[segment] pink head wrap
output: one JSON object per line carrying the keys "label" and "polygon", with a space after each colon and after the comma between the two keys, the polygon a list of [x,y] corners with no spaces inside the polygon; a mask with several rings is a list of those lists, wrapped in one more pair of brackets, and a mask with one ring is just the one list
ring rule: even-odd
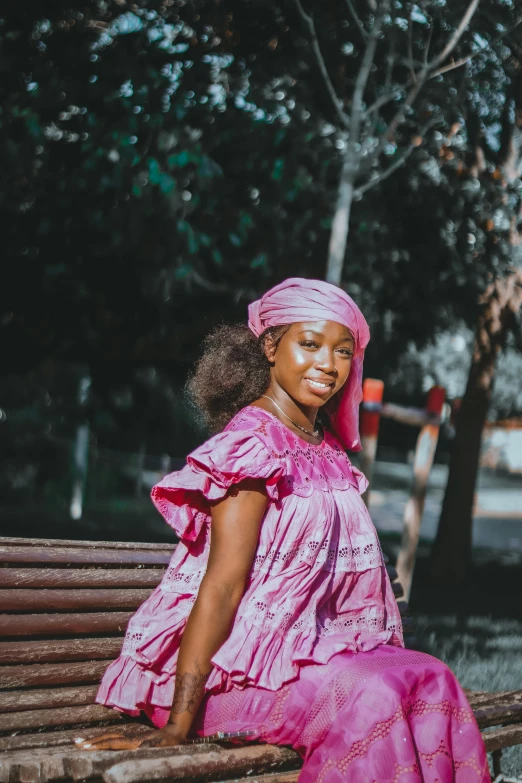
{"label": "pink head wrap", "polygon": [[337,411],[331,418],[331,426],[344,447],[354,451],[361,450],[359,431],[359,405],[362,399],[362,373],[364,353],[370,337],[368,325],[357,305],[342,289],[323,281],[300,278],[290,278],[268,291],[258,300],[249,305],[249,328],[258,338],[267,328],[287,324],[331,320],[346,326],[351,332],[355,340],[354,353],[349,377],[341,391],[341,398]]}

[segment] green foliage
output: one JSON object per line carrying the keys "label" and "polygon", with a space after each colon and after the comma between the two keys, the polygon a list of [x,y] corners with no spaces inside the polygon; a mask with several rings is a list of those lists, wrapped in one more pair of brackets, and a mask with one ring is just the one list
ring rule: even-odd
{"label": "green foliage", "polygon": [[[155,364],[182,375],[197,353],[202,337],[218,320],[244,320],[247,302],[267,286],[289,275],[323,277],[341,159],[339,128],[294,1],[141,0],[131,7],[117,0],[60,0],[44,8],[33,0],[19,8],[14,2],[4,9],[0,27],[2,78],[0,85],[0,203],[5,274],[0,287],[0,345],[6,366],[22,371],[44,356],[87,362],[93,369],[93,390],[108,399],[108,388],[137,366]],[[520,203],[520,180],[506,186],[502,176],[506,134],[514,120],[518,86],[517,42],[508,31],[521,9],[521,0],[483,1],[454,57],[475,54],[469,64],[431,80],[381,160],[393,160],[399,146],[411,141],[430,119],[437,122],[421,138],[408,164],[354,205],[344,283],[368,315],[373,332],[366,372],[385,378],[396,369],[411,339],[422,348],[440,327],[474,320],[478,293],[491,273],[501,272],[510,257],[510,231]],[[413,7],[412,52],[417,61],[424,57],[429,22],[432,52],[440,51],[467,4],[429,1],[416,7],[397,0],[378,48],[366,101],[379,99],[386,79],[390,41],[401,54],[408,51],[408,14]],[[348,109],[361,59],[360,34],[342,0],[307,5],[313,11],[329,75]],[[407,84],[408,66],[398,54],[391,75],[390,89]],[[130,420],[114,425],[137,435],[140,407],[136,401]],[[372,22],[368,3],[355,3],[368,30]],[[382,123],[393,117],[396,99],[383,106]],[[485,168],[474,172],[477,145],[483,150]],[[371,145],[379,128],[379,120],[366,142]]]}

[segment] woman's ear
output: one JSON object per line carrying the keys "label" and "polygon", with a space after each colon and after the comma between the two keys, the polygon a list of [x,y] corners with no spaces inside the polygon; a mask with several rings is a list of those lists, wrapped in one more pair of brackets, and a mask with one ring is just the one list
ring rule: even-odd
{"label": "woman's ear", "polygon": [[277,348],[277,344],[272,335],[269,334],[265,336],[263,347],[263,350],[268,361],[271,366],[273,366],[275,361],[275,355]]}

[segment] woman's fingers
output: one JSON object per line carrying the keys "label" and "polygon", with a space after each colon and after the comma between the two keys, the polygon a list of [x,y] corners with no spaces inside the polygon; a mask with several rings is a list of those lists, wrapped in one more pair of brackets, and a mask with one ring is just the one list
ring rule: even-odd
{"label": "woman's fingers", "polygon": [[94,738],[86,739],[78,737],[73,740],[76,745],[82,745],[85,743],[91,743],[100,740],[110,739],[119,737],[123,736],[120,731],[114,732],[107,732]]}
{"label": "woman's fingers", "polygon": [[103,750],[132,750],[137,748],[149,737],[126,737],[121,734],[111,733],[90,739],[76,742],[77,747],[82,750],[96,751]]}
{"label": "woman's fingers", "polygon": [[105,733],[105,734],[89,739],[76,738],[74,741],[77,747],[82,750],[92,751],[109,750],[133,750],[139,748],[151,748],[182,745],[183,741],[178,737],[162,730],[136,736],[125,736],[118,732]]}

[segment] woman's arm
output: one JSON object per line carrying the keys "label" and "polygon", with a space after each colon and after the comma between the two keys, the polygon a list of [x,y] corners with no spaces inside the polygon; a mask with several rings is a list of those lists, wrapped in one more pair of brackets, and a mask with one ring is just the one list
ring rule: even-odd
{"label": "woman's arm", "polygon": [[191,612],[182,638],[177,665],[174,701],[169,723],[176,727],[178,735],[182,740],[186,738],[205,691],[205,685],[212,668],[211,659],[229,636],[235,614],[244,593],[258,540],[260,526],[267,504],[267,498],[263,481],[249,480],[233,487],[226,499],[213,507],[212,514],[210,554],[206,572],[202,580],[197,599]]}
{"label": "woman's arm", "polygon": [[249,479],[231,488],[226,497],[212,507],[211,538],[209,559],[206,572],[202,580],[197,599],[191,611],[183,634],[178,657],[173,707],[167,726],[161,730],[135,740],[125,738],[116,733],[102,735],[97,739],[79,743],[79,747],[95,750],[108,749],[131,749],[144,744],[163,745],[181,744],[187,736],[205,692],[205,685],[212,668],[211,659],[229,636],[235,614],[244,593],[256,548],[261,524],[268,501],[264,481]]}

